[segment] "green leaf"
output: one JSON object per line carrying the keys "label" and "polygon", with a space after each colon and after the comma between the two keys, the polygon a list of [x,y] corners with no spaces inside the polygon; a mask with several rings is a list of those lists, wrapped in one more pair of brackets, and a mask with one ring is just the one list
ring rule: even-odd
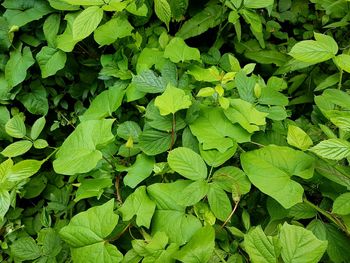
{"label": "green leaf", "polygon": [[142,132],[140,128],[139,124],[133,121],[128,121],[124,122],[119,125],[118,124],[117,134],[119,137],[125,140],[127,140],[131,137],[134,142],[138,142],[139,137]]}
{"label": "green leaf", "polygon": [[141,186],[136,189],[135,192],[128,196],[128,197],[125,201],[122,206],[119,210],[122,214],[123,218],[123,221],[127,221],[131,220],[136,215],[136,223],[139,227],[143,226],[149,228],[155,209],[156,205],[148,196],[146,192],[146,186]]}
{"label": "green leaf", "polygon": [[159,210],[157,209],[152,219],[152,224],[151,228],[153,233],[160,232],[165,232],[169,238],[170,242],[178,243],[178,245],[182,245],[188,242],[195,232],[202,227],[202,225],[198,218],[192,215],[184,214],[186,213],[182,211],[168,210]]}
{"label": "green leaf", "polygon": [[307,230],[302,227],[288,224],[284,223],[281,229],[280,236],[281,248],[282,246],[281,255],[283,260],[287,263],[318,263],[327,248],[328,241],[322,241],[316,238],[311,231]]}
{"label": "green leaf", "polygon": [[14,157],[19,156],[29,151],[33,144],[31,141],[27,140],[22,140],[13,143],[7,146],[1,153],[3,156],[8,157]]}
{"label": "green leaf", "polygon": [[192,123],[190,124],[190,128],[192,132],[197,138],[199,142],[203,144],[203,150],[216,149],[222,153],[226,151],[230,148],[234,146],[237,142],[241,143],[245,142],[250,141],[250,134],[244,130],[241,126],[237,124],[233,124],[228,120],[224,114],[223,110],[219,108],[209,107],[203,107],[200,112],[200,116]]}
{"label": "green leaf", "polygon": [[43,28],[44,35],[49,47],[56,47],[56,38],[59,31],[60,25],[60,19],[61,19],[60,15],[55,13],[47,17],[44,23]]}
{"label": "green leaf", "polygon": [[46,120],[44,116],[39,118],[38,118],[34,123],[31,129],[31,131],[30,135],[31,139],[36,140],[39,136],[45,126],[46,122]]}
{"label": "green leaf", "polygon": [[79,202],[80,200],[92,197],[95,197],[100,198],[103,193],[105,188],[111,187],[113,185],[112,180],[113,179],[109,178],[101,177],[102,178],[86,179],[82,180],[78,189],[76,193],[76,196],[74,200],[75,202]]}
{"label": "green leaf", "polygon": [[162,77],[157,77],[153,71],[151,70],[143,70],[141,74],[134,76],[132,80],[132,84],[135,85],[137,90],[141,92],[150,93],[159,93],[164,92],[165,88],[166,88],[167,84],[163,79]]}
{"label": "green leaf", "polygon": [[73,36],[73,25],[75,20],[78,15],[78,13],[69,13],[65,16],[65,21],[66,19],[67,23],[65,31],[61,34],[57,36],[56,40],[57,48],[60,49],[65,52],[71,52],[74,48],[74,46],[81,40],[79,39],[74,39]]}
{"label": "green leaf", "polygon": [[331,212],[341,215],[346,215],[350,214],[350,194],[349,192],[340,195],[336,198],[333,204],[333,211]]}
{"label": "green leaf", "polygon": [[233,144],[235,145],[222,153],[219,151],[215,149],[207,150],[203,150],[203,147],[201,143],[199,147],[200,153],[200,154],[204,160],[208,165],[208,166],[217,167],[223,164],[231,158],[235,153],[237,149],[237,144]]}
{"label": "green leaf", "polygon": [[90,171],[96,167],[98,161],[102,159],[102,153],[97,148],[98,146],[102,146],[112,141],[114,137],[111,132],[111,128],[114,120],[107,120],[92,120],[83,122],[77,126],[75,130],[68,136],[56,154],[56,160],[53,161],[53,166],[56,173],[71,175],[79,173],[85,173]]}
{"label": "green leaf", "polygon": [[350,55],[346,54],[340,54],[334,58],[334,60],[336,64],[340,69],[345,71],[349,73],[350,73]]}
{"label": "green leaf", "polygon": [[253,229],[244,235],[244,245],[245,249],[250,257],[251,261],[254,263],[274,263],[278,262],[280,251],[280,245],[276,237],[266,236],[260,225]]}
{"label": "green leaf", "polygon": [[240,99],[230,99],[230,107],[224,111],[226,117],[233,123],[237,123],[241,125],[247,132],[252,133],[259,130],[259,126],[262,126],[266,124],[266,117],[268,114],[259,111],[250,103]]}
{"label": "green leaf", "polygon": [[167,115],[171,113],[174,114],[178,111],[182,109],[186,109],[190,107],[192,103],[191,100],[190,96],[186,94],[183,90],[175,87],[170,84],[169,84],[163,94],[159,96],[157,96],[154,103],[156,107],[158,107],[161,115]]}
{"label": "green leaf", "polygon": [[164,58],[169,58],[172,62],[176,63],[180,62],[191,61],[191,60],[200,61],[200,53],[198,49],[189,47],[182,38],[178,37],[174,37],[168,44],[165,49],[164,54]]}
{"label": "green leaf", "polygon": [[103,9],[97,6],[90,6],[80,13],[75,19],[72,26],[72,32],[73,40],[79,40],[83,39],[87,37],[97,28],[101,21],[103,17]]}
{"label": "green leaf", "polygon": [[334,39],[330,36],[324,35],[318,33],[314,33],[316,41],[312,40],[307,40],[299,42],[295,45],[293,47],[289,54],[294,58],[303,62],[314,64],[322,62],[330,59],[334,57],[338,51],[338,46]]}
{"label": "green leaf", "polygon": [[32,82],[31,85],[31,90],[26,92],[21,92],[17,97],[30,113],[38,115],[45,115],[48,113],[49,107],[48,103],[49,104],[47,96],[48,96],[47,91],[42,85],[40,82]]}
{"label": "green leaf", "polygon": [[240,98],[248,102],[253,103],[254,103],[255,99],[254,92],[254,88],[256,83],[254,79],[250,77],[247,77],[245,73],[242,70],[238,72],[235,77],[235,82]]}
{"label": "green leaf", "polygon": [[28,1],[14,1],[8,0],[3,2],[3,6],[7,9],[3,15],[7,20],[10,26],[16,26],[21,27],[33,21],[38,20],[44,16],[52,12],[53,10],[46,1],[42,0]]}
{"label": "green leaf", "polygon": [[157,16],[161,21],[165,23],[168,29],[169,29],[169,24],[171,17],[171,8],[167,0],[154,0],[154,4],[155,12]]}
{"label": "green leaf", "polygon": [[221,168],[215,172],[212,178],[213,182],[218,185],[224,190],[228,192],[232,192],[232,188],[236,189],[239,195],[243,195],[248,193],[250,191],[251,185],[251,184],[246,175],[243,171],[236,167],[232,166],[227,166]]}
{"label": "green leaf", "polygon": [[5,128],[6,124],[10,119],[10,114],[6,107],[4,106],[0,106],[0,139],[10,138],[7,133]]}
{"label": "green leaf", "polygon": [[3,221],[5,215],[10,207],[11,202],[11,198],[9,192],[7,190],[3,189],[1,189],[0,192],[0,222]]}
{"label": "green leaf", "polygon": [[350,144],[349,142],[342,139],[328,139],[330,140],[326,140],[322,141],[318,144],[311,148],[310,151],[324,158],[329,159],[336,160],[340,160],[349,156],[350,154]]}
{"label": "green leaf", "polygon": [[170,146],[172,140],[171,138],[171,134],[163,132],[153,129],[148,129],[143,131],[139,138],[139,145],[141,149],[145,154],[150,155],[156,155],[164,152],[168,150]]}
{"label": "green leaf", "polygon": [[40,170],[41,166],[43,163],[43,161],[29,159],[18,162],[9,169],[9,170],[6,175],[9,182],[16,182],[21,181],[30,177],[35,174]]}
{"label": "green leaf", "polygon": [[211,183],[209,186],[209,190],[207,195],[209,204],[211,210],[215,216],[217,218],[222,221],[224,221],[228,218],[230,214],[232,209],[231,202],[224,190],[219,185],[215,183]]}
{"label": "green leaf", "polygon": [[187,39],[192,37],[197,36],[205,32],[210,28],[213,28],[219,25],[222,20],[222,5],[210,4],[202,10],[189,19],[184,23],[176,34],[177,37],[181,37],[183,39]]}
{"label": "green leaf", "polygon": [[10,58],[6,64],[5,69],[5,77],[8,83],[9,87],[13,87],[19,84],[24,81],[27,75],[27,70],[33,65],[35,61],[33,58],[32,53],[29,47],[25,47],[24,46],[23,51],[21,46],[10,52]]}
{"label": "green leaf", "polygon": [[300,149],[304,151],[308,149],[309,149],[309,147],[313,145],[313,143],[311,139],[302,129],[298,127],[293,125],[289,125],[288,128],[287,140],[288,144],[295,147]]}
{"label": "green leaf", "polygon": [[76,215],[70,220],[69,224],[61,229],[59,233],[62,239],[72,247],[72,255],[74,262],[95,262],[101,260],[101,255],[103,255],[104,262],[120,262],[122,258],[122,254],[118,251],[116,247],[110,244],[105,240],[112,232],[118,222],[118,215],[114,213],[113,209],[114,207],[114,198],[101,206],[96,206],[89,209]]}
{"label": "green leaf", "polygon": [[39,247],[36,243],[33,238],[29,237],[22,237],[14,242],[11,246],[11,252],[15,258],[22,261],[27,260],[33,260],[41,256],[41,252]]}
{"label": "green leaf", "polygon": [[283,65],[287,62],[288,58],[288,56],[283,53],[277,51],[271,50],[261,50],[257,51],[246,51],[244,54],[246,57],[257,62],[261,64],[274,64],[278,66],[282,66]]}
{"label": "green leaf", "polygon": [[244,0],[244,6],[248,8],[251,8],[256,9],[268,7],[273,5],[274,1],[275,0]]}
{"label": "green leaf", "polygon": [[102,0],[62,0],[62,1],[72,5],[84,5],[88,6],[92,5],[96,5],[96,6],[105,4],[106,3]]}
{"label": "green leaf", "polygon": [[40,67],[41,71],[42,78],[46,78],[48,77],[56,74],[56,72],[64,68],[66,61],[67,57],[65,52],[49,47],[43,47],[39,53],[37,54],[36,59]]}
{"label": "green leaf", "polygon": [[302,202],[302,198],[304,190],[300,184],[290,178],[295,175],[305,179],[309,179],[313,176],[314,166],[314,159],[308,155],[300,151],[297,151],[290,148],[272,145],[260,149],[244,153],[241,156],[241,164],[250,181],[261,191],[277,200],[284,208],[289,208],[298,203]]}
{"label": "green leaf", "polygon": [[168,161],[169,165],[172,169],[186,178],[193,180],[198,180],[207,178],[207,168],[203,160],[200,155],[196,153],[192,150],[188,148],[183,147],[179,147],[171,151],[168,155]]}
{"label": "green leaf", "polygon": [[144,154],[139,154],[136,158],[136,160],[134,164],[126,169],[124,170],[128,172],[126,176],[125,176],[123,180],[125,184],[126,185],[134,189],[137,185],[150,176],[153,170],[154,166],[155,163],[154,158],[148,156]]}
{"label": "green leaf", "polygon": [[6,123],[5,128],[6,131],[9,136],[16,138],[23,138],[26,134],[26,128],[23,120],[21,116],[20,115],[16,115],[13,117]]}
{"label": "green leaf", "polygon": [[118,16],[118,17],[110,19],[109,21],[104,24],[100,26],[95,30],[94,31],[94,38],[97,43],[101,46],[113,44],[117,39],[123,38],[132,35],[133,26],[130,24],[126,16]]}
{"label": "green leaf", "polygon": [[215,232],[213,227],[209,226],[205,226],[196,231],[187,244],[181,248],[178,252],[175,253],[174,258],[182,262],[189,263],[208,262],[212,255],[214,251],[215,243]]}
{"label": "green leaf", "polygon": [[197,203],[207,195],[209,188],[208,182],[202,179],[195,181],[190,184],[185,188],[181,191],[182,199],[179,201],[180,205],[189,206],[195,205]]}
{"label": "green leaf", "polygon": [[85,112],[80,118],[81,121],[94,120],[99,120],[112,115],[121,105],[124,97],[125,91],[123,86],[117,86],[115,87],[113,86],[108,89],[102,92],[94,98],[89,107]]}

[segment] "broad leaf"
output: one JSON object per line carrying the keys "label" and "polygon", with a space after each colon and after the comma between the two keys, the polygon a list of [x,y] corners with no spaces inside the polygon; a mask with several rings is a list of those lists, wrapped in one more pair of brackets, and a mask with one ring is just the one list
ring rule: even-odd
{"label": "broad leaf", "polygon": [[194,205],[197,203],[207,195],[209,188],[208,182],[202,179],[193,182],[185,188],[183,190],[181,193],[182,199],[179,201],[180,205],[189,206]]}
{"label": "broad leaf", "polygon": [[289,145],[293,146],[300,149],[304,151],[308,149],[313,143],[311,139],[302,129],[298,127],[293,125],[289,125],[288,128],[287,140]]}
{"label": "broad leaf", "polygon": [[182,109],[186,109],[190,107],[192,103],[189,95],[185,95],[187,94],[181,89],[175,87],[171,85],[168,85],[166,89],[162,95],[156,97],[155,101],[154,103],[156,107],[158,107],[161,115],[175,114],[178,111]]}
{"label": "broad leaf", "polygon": [[39,53],[37,54],[36,59],[40,67],[41,71],[42,78],[46,78],[48,77],[56,74],[56,72],[64,68],[66,62],[67,56],[66,58],[66,53],[60,50],[54,49],[56,48],[47,47],[43,47]]}
{"label": "broad leaf", "polygon": [[268,7],[273,5],[274,1],[275,0],[244,0],[244,6],[248,8],[251,8],[256,9]]}
{"label": "broad leaf", "polygon": [[10,207],[11,202],[11,198],[9,192],[7,190],[3,189],[1,189],[0,192],[0,222],[3,221],[5,215]]}
{"label": "broad leaf", "polygon": [[150,176],[153,170],[155,161],[153,160],[155,159],[144,154],[139,154],[136,158],[136,159],[135,163],[131,166],[126,168],[125,171],[129,172],[126,175],[123,180],[125,184],[126,185],[132,188],[134,188],[141,182]]}
{"label": "broad leaf", "polygon": [[250,257],[251,261],[254,263],[277,263],[279,258],[280,250],[280,245],[278,240],[276,237],[266,236],[260,225],[250,231],[244,235],[244,245],[245,249]]}
{"label": "broad leaf", "polygon": [[350,214],[350,193],[344,193],[336,198],[333,204],[333,211],[331,212],[341,215],[346,215]]}
{"label": "broad leaf", "polygon": [[201,156],[196,153],[192,150],[188,148],[183,147],[179,147],[171,151],[168,155],[168,161],[169,165],[172,169],[186,178],[193,180],[198,180],[207,178],[207,168]]}
{"label": "broad leaf", "polygon": [[288,224],[284,223],[281,229],[280,236],[281,248],[282,246],[281,255],[283,260],[287,263],[316,263],[320,260],[324,253],[327,248],[327,241],[322,241],[316,238],[311,231],[307,230],[302,227]]}
{"label": "broad leaf", "polygon": [[290,148],[272,145],[260,149],[244,153],[241,156],[241,163],[244,170],[248,176],[250,181],[261,191],[277,200],[284,208],[289,208],[298,203],[302,202],[302,198],[304,190],[300,184],[290,178],[294,175],[306,179],[313,177],[314,165],[314,159],[308,155],[300,151],[297,151]]}
{"label": "broad leaf", "polygon": [[80,123],[77,127],[67,138],[59,149],[56,155],[56,159],[53,163],[54,170],[58,173],[69,175],[88,172],[96,167],[98,161],[102,159],[102,153],[96,148],[99,146],[104,145],[112,141],[114,137],[111,131],[111,127],[114,121],[115,120],[91,120]]}
{"label": "broad leaf", "polygon": [[15,157],[23,154],[30,150],[33,144],[31,141],[27,140],[22,140],[13,143],[7,146],[1,153],[3,156],[8,157]]}
{"label": "broad leaf", "polygon": [[26,260],[33,260],[41,256],[41,252],[39,247],[36,243],[33,238],[29,237],[22,237],[14,242],[11,246],[11,251],[15,258],[22,261]]}
{"label": "broad leaf", "polygon": [[163,132],[153,129],[148,129],[143,131],[139,138],[139,145],[141,149],[145,154],[150,155],[156,155],[164,152],[168,150],[170,146],[172,140],[171,138],[171,134]]}
{"label": "broad leaf", "polygon": [[301,61],[313,64],[319,63],[330,59],[334,57],[338,51],[338,46],[334,39],[330,36],[324,35],[317,33],[315,33],[316,40],[307,40],[299,42],[293,47],[289,54],[294,58]]}
{"label": "broad leaf", "polygon": [[146,192],[146,186],[141,186],[136,189],[135,192],[128,196],[128,197],[125,201],[122,206],[119,210],[122,213],[124,221],[129,221],[136,215],[136,224],[139,226],[144,226],[149,229],[156,205],[148,196]]}
{"label": "broad leaf", "polygon": [[215,183],[211,183],[209,186],[208,196],[207,194],[209,205],[211,210],[215,216],[217,218],[222,221],[224,221],[228,218],[230,214],[232,209],[231,202],[229,198],[225,192],[220,186],[220,185]]}
{"label": "broad leaf", "polygon": [[14,117],[9,120],[8,121],[5,126],[6,133],[12,137],[17,138],[23,138],[26,134],[26,128],[23,120],[21,116],[19,115],[15,115]]}
{"label": "broad leaf", "polygon": [[346,54],[340,54],[334,58],[334,60],[336,64],[340,69],[345,71],[349,73],[350,73],[350,55]]}
{"label": "broad leaf", "polygon": [[187,244],[180,249],[175,255],[174,257],[178,260],[182,262],[188,263],[207,262],[211,257],[214,251],[215,243],[215,232],[213,227],[209,226],[206,226],[196,231]]}
{"label": "broad leaf", "polygon": [[196,48],[189,47],[182,38],[178,37],[174,37],[168,44],[165,49],[164,56],[164,57],[168,58],[173,62],[175,63],[189,61],[193,60],[200,61],[200,53],[198,49]]}
{"label": "broad leaf", "polygon": [[331,139],[322,141],[318,144],[317,144],[309,150],[320,156],[324,158],[335,160],[340,160],[349,156],[350,154],[350,144],[349,142],[342,139]]}
{"label": "broad leaf", "polygon": [[157,16],[160,20],[166,24],[167,28],[169,28],[169,24],[171,17],[171,8],[167,0],[154,0],[154,4],[155,12]]}
{"label": "broad leaf", "polygon": [[97,28],[101,21],[103,16],[103,11],[100,7],[96,6],[91,6],[86,9],[79,14],[75,19],[72,26],[72,35],[74,40],[79,40],[83,39],[87,37]]}
{"label": "broad leaf", "polygon": [[111,178],[101,177],[102,178],[86,179],[85,179],[81,181],[78,189],[76,192],[76,196],[74,200],[75,202],[79,202],[80,200],[92,197],[96,197],[99,199],[103,193],[105,188],[111,187],[113,185],[112,180]]}

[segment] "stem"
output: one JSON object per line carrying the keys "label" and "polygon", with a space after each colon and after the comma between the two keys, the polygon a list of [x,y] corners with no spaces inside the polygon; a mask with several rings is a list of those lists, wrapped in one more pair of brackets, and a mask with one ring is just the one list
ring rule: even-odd
{"label": "stem", "polygon": [[115,183],[116,193],[116,198],[119,203],[122,204],[123,202],[120,192],[120,175],[118,175],[117,174]]}
{"label": "stem", "polygon": [[170,151],[171,151],[175,141],[175,135],[176,123],[175,114],[173,114],[172,117],[172,123],[171,138]]}
{"label": "stem", "polygon": [[327,218],[327,219],[335,224],[348,235],[350,235],[350,234],[347,229],[346,226],[344,226],[342,222],[338,221],[340,220],[334,216],[330,213],[317,206],[308,200],[304,196],[303,200],[306,204],[313,208],[318,212]]}
{"label": "stem", "polygon": [[215,167],[211,166],[207,180],[209,182],[210,181],[213,170],[213,168]]}
{"label": "stem", "polygon": [[344,70],[340,70],[340,74],[339,78],[338,89],[340,90],[342,86],[343,71]]}
{"label": "stem", "polygon": [[238,207],[239,201],[238,201],[234,203],[236,204],[235,205],[232,211],[228,217],[225,221],[221,226],[222,229],[230,220],[231,219],[235,212]]}

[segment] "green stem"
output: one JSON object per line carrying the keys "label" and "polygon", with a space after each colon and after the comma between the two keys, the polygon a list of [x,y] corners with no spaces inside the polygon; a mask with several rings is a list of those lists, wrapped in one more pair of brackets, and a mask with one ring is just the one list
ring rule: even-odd
{"label": "green stem", "polygon": [[227,263],[227,262],[216,250],[215,248],[214,251],[214,252],[218,258],[219,258],[222,263]]}
{"label": "green stem", "polygon": [[328,220],[332,222],[336,225],[348,235],[350,235],[350,234],[347,229],[339,220],[339,219],[334,216],[328,212],[317,206],[308,200],[304,197],[303,199],[304,203],[305,203],[327,218]]}
{"label": "green stem", "polygon": [[171,151],[173,146],[175,142],[175,137],[176,123],[175,114],[173,114],[172,117],[172,125],[171,136],[171,140],[170,151]]}

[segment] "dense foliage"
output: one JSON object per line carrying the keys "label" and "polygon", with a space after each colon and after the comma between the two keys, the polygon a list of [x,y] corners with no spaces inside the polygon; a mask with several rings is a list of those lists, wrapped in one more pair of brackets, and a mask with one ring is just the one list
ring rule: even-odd
{"label": "dense foliage", "polygon": [[91,0],[4,0],[0,10],[0,262],[126,262],[193,263],[238,262],[277,263],[350,262],[350,78],[350,0],[344,0]]}

